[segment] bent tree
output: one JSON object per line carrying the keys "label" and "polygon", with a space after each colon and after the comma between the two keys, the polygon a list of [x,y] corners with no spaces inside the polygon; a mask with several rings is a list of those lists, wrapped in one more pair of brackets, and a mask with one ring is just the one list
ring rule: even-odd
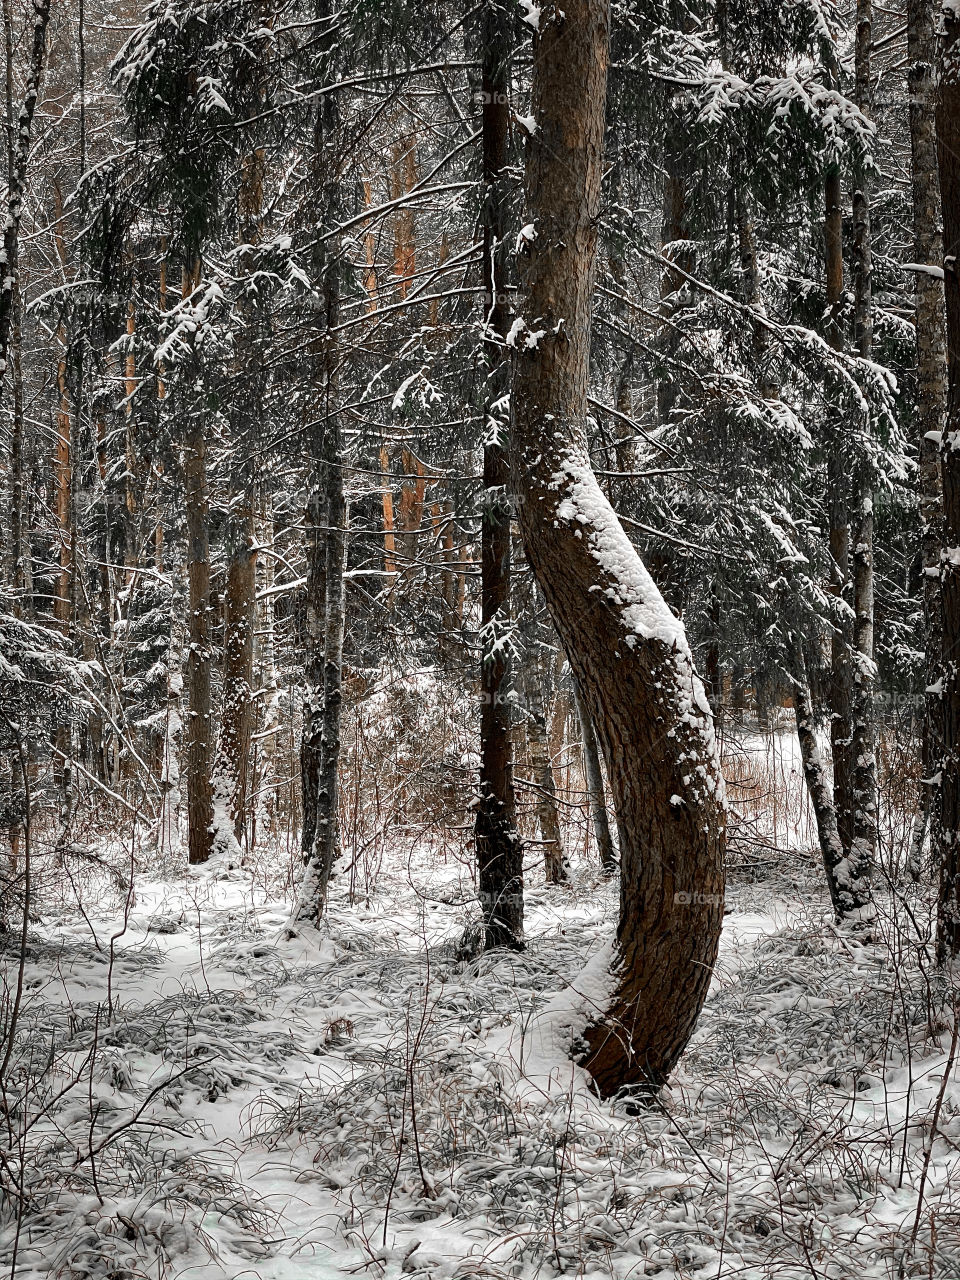
{"label": "bent tree", "polygon": [[688,1042],[707,992],[721,932],[724,882],[725,800],[711,714],[681,623],[671,613],[592,474],[586,436],[587,391],[609,40],[608,0],[563,0],[562,6],[544,6],[534,44],[533,111],[535,126],[528,143],[525,179],[528,224],[522,233],[523,318],[514,323],[510,338],[518,350],[514,382],[513,472],[526,551],[594,723],[606,761],[618,823],[622,870],[619,924],[611,967],[609,1002],[586,1032],[584,1063],[604,1096],[626,1086],[657,1086],[667,1077]]}

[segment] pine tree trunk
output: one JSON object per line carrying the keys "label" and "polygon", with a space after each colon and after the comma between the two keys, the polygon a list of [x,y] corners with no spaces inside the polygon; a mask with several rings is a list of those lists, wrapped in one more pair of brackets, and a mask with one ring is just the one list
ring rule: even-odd
{"label": "pine tree trunk", "polygon": [[798,651],[793,657],[793,703],[804,776],[814,815],[820,849],[834,913],[838,919],[842,918],[846,905],[843,882],[845,854],[839,832],[832,788],[828,771],[822,757],[818,740],[816,720],[803,656]]}
{"label": "pine tree trunk", "polygon": [[[321,392],[313,408],[314,419],[308,432],[311,478],[307,517],[306,656],[303,736],[301,746],[304,875],[293,919],[316,925],[324,911],[331,872],[339,852],[338,792],[348,513],[343,480],[343,445],[337,374],[339,355],[336,334],[340,303],[340,245],[335,238],[328,243],[320,268],[324,328],[314,341],[316,380]],[[324,212],[331,221],[337,220],[338,206],[333,145],[338,118],[334,95],[327,95],[318,110],[314,158],[323,182]]]}
{"label": "pine tree trunk", "polygon": [[[853,467],[851,511],[851,550],[854,617],[851,660],[850,701],[851,718],[849,763],[852,805],[851,842],[848,851],[851,880],[863,886],[864,902],[859,905],[857,918],[872,918],[874,911],[868,888],[873,872],[877,838],[877,798],[873,698],[875,678],[874,647],[873,493],[874,479],[872,462],[859,458]],[[870,215],[870,169],[866,157],[858,156],[854,164],[853,231],[854,336],[857,353],[864,361],[873,359],[872,249]],[[855,94],[857,105],[868,119],[873,114],[871,57],[872,31],[872,0],[857,0],[855,59]]]}
{"label": "pine tree trunk", "polygon": [[[214,779],[214,837],[215,851],[232,860],[241,857],[241,843],[246,825],[249,763],[252,728],[253,658],[256,599],[256,555],[254,549],[254,489],[248,467],[241,462],[235,468],[231,506],[225,532],[227,571],[224,601],[223,678],[220,733]],[[243,476],[244,486],[239,483],[238,474]]]}
{"label": "pine tree trunk", "polygon": [[[213,797],[212,778],[214,746],[211,687],[211,620],[208,483],[206,469],[205,424],[200,413],[190,407],[185,425],[183,445],[183,476],[187,539],[187,571],[189,595],[188,653],[187,662],[188,714],[186,735],[186,754],[189,862],[193,865],[205,863],[209,859],[213,845]],[[199,286],[200,266],[196,263],[192,275],[184,277],[184,297]]]}
{"label": "pine tree trunk", "polygon": [[585,1064],[604,1096],[627,1086],[660,1086],[686,1046],[708,990],[723,919],[724,790],[710,713],[681,625],[667,607],[598,486],[590,465],[585,434],[597,222],[599,210],[610,15],[607,0],[565,0],[562,8],[543,9],[534,45],[533,114],[537,128],[527,143],[526,183],[527,217],[535,236],[524,241],[524,320],[516,331],[514,470],[526,551],[596,727],[604,752],[620,830],[621,900],[609,1006],[586,1032]]}
{"label": "pine tree trunk", "polygon": [[242,855],[241,844],[247,828],[250,761],[253,714],[253,669],[256,599],[255,509],[256,505],[256,434],[264,417],[265,393],[261,344],[261,314],[251,293],[255,245],[261,238],[265,152],[255,147],[243,158],[238,206],[239,269],[245,288],[239,304],[240,324],[237,339],[236,379],[242,390],[232,404],[230,471],[230,496],[224,538],[227,560],[224,618],[221,720],[214,784],[215,820],[215,851],[238,861]]}
{"label": "pine tree trunk", "polygon": [[942,496],[939,455],[946,403],[946,344],[943,283],[934,272],[943,260],[934,109],[936,48],[932,7],[928,0],[907,0],[909,118],[912,168],[912,197],[915,263],[932,269],[916,271],[914,280],[917,359],[917,393],[914,407],[919,464],[919,503],[926,694],[924,704],[920,793],[908,864],[912,874],[919,878],[928,831],[935,864],[940,864],[939,805],[939,781],[942,752],[942,703],[938,685],[941,670],[940,565]]}
{"label": "pine tree trunk", "polygon": [[523,944],[523,851],[516,827],[511,728],[509,652],[504,641],[510,625],[511,540],[510,536],[509,465],[505,438],[510,426],[502,407],[509,393],[509,370],[505,357],[505,342],[510,325],[504,268],[506,225],[506,173],[509,126],[509,56],[511,49],[511,24],[499,0],[486,0],[481,15],[482,77],[482,142],[484,195],[483,238],[486,386],[486,439],[484,445],[481,526],[481,645],[480,790],[475,826],[479,889],[486,948],[521,948]]}
{"label": "pine tree trunk", "polygon": [[939,98],[936,113],[938,162],[943,224],[948,386],[946,419],[941,456],[943,495],[943,547],[941,559],[943,694],[943,754],[941,796],[942,847],[938,901],[938,958],[943,962],[960,954],[960,271],[960,32],[960,16],[951,8],[943,8],[944,32]]}
{"label": "pine tree trunk", "polygon": [[[838,422],[830,422],[828,472],[829,546],[832,564],[831,590],[837,601],[831,638],[831,669],[828,687],[835,820],[844,857],[838,862],[824,854],[829,893],[839,918],[857,925],[875,916],[870,883],[872,864],[857,821],[857,759],[854,740],[854,671],[860,667],[856,654],[856,642],[872,645],[872,554],[859,553],[861,533],[872,539],[872,511],[863,494],[851,493],[849,470],[849,445]],[[843,292],[842,190],[839,164],[832,163],[825,176],[824,244],[828,342],[836,351],[844,349],[842,318]],[[857,625],[853,560],[859,555],[861,624]],[[851,548],[851,514],[857,519],[857,536]],[[858,286],[862,288],[868,277],[861,274]]]}
{"label": "pine tree trunk", "polygon": [[181,823],[182,794],[181,790],[180,757],[183,737],[182,706],[183,682],[183,599],[181,591],[177,585],[180,572],[179,556],[171,556],[170,633],[166,664],[166,702],[160,778],[161,800],[157,842],[159,852],[164,855],[178,855],[182,846]]}
{"label": "pine tree trunk", "polygon": [[592,720],[578,686],[574,680],[574,695],[580,728],[583,769],[594,836],[601,869],[608,874],[615,873],[618,865],[610,829],[600,757]]}
{"label": "pine tree trunk", "polygon": [[20,617],[27,611],[27,584],[33,578],[30,570],[31,554],[26,529],[28,525],[25,506],[26,500],[24,477],[26,472],[22,363],[21,306],[18,283],[14,283],[13,317],[10,346],[11,380],[13,393],[10,462],[11,477],[9,581],[13,597],[13,610]]}
{"label": "pine tree trunk", "polygon": [[522,682],[527,714],[525,729],[530,765],[535,786],[535,806],[542,844],[545,882],[549,884],[559,884],[569,880],[569,866],[564,852],[557,798],[557,788],[550,746],[545,701],[544,677],[548,655],[539,635],[540,627],[535,615],[535,601],[530,599],[526,617],[530,620],[525,628]]}
{"label": "pine tree trunk", "polygon": [[8,186],[7,215],[3,232],[3,255],[4,271],[0,287],[0,396],[4,390],[9,363],[10,343],[16,308],[19,274],[19,233],[32,141],[32,127],[37,105],[41,97],[41,89],[47,58],[47,31],[50,15],[50,0],[33,0],[34,21],[30,61],[24,96],[17,121],[12,152],[12,170]]}
{"label": "pine tree trunk", "polygon": [[271,831],[277,822],[278,766],[277,752],[280,728],[280,693],[276,660],[274,592],[274,525],[272,495],[264,489],[261,493],[257,540],[262,552],[257,559],[258,600],[255,662],[259,683],[258,691],[260,712],[257,739],[257,753],[258,765],[256,773],[257,800],[255,814],[258,825],[263,821]]}

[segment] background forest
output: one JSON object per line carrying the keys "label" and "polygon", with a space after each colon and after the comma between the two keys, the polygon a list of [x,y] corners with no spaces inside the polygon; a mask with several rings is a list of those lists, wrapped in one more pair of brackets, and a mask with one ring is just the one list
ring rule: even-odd
{"label": "background forest", "polygon": [[[13,1276],[422,1276],[430,1280],[546,1275],[780,1280],[960,1276],[956,959],[960,950],[960,461],[946,428],[960,429],[960,298],[951,250],[960,239],[960,101],[954,0],[689,0],[568,0],[420,0],[4,0],[5,219],[0,293],[0,895],[0,1259]],[[606,94],[585,57],[560,66],[555,31],[607,56]],[[606,632],[592,596],[622,610]],[[583,547],[600,567],[584,592]]]}

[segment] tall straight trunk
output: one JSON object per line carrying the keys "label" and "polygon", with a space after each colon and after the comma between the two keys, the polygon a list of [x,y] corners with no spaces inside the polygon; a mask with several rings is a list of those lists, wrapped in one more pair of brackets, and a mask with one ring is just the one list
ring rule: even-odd
{"label": "tall straight trunk", "polygon": [[504,267],[506,231],[506,174],[509,127],[509,63],[512,23],[500,0],[487,0],[481,12],[482,82],[483,238],[485,397],[485,430],[481,524],[480,791],[475,823],[479,889],[486,948],[520,948],[523,944],[523,851],[516,827],[511,729],[509,652],[505,637],[510,625],[511,538],[510,534],[509,467],[506,437],[510,425],[502,407],[509,397],[509,368],[506,358],[506,340],[510,325]]}
{"label": "tall straight trunk", "polygon": [[136,322],[135,304],[132,297],[128,303],[128,309],[126,330],[128,342],[124,363],[124,410],[125,432],[124,437],[125,457],[124,480],[124,565],[127,582],[134,576],[139,560],[139,548],[137,544],[137,531],[138,499],[136,482],[139,471],[137,456],[136,423],[134,399],[137,388],[135,355],[133,344]]}
{"label": "tall straight trunk", "polygon": [[528,755],[535,789],[534,802],[542,845],[545,882],[549,884],[559,884],[569,880],[569,867],[564,851],[546,707],[545,675],[548,669],[550,654],[542,635],[542,623],[538,617],[535,591],[531,589],[523,611],[524,642],[521,680],[527,716],[525,726]]}
{"label": "tall straight trunk", "polygon": [[[674,158],[668,157],[663,190],[663,214],[661,238],[663,253],[683,271],[692,272],[695,264],[692,254],[681,246],[687,239],[688,212],[685,181]],[[668,322],[678,304],[670,299],[685,285],[685,277],[679,272],[666,267],[661,274],[660,289],[661,342],[664,358],[675,353],[678,343],[676,332]],[[677,396],[676,377],[670,372],[659,379],[657,387],[657,410],[659,422],[665,423],[671,415]]]}
{"label": "tall straight trunk", "polygon": [[942,846],[938,900],[938,958],[943,962],[960,954],[960,272],[960,78],[960,15],[952,7],[943,8],[944,34],[939,96],[936,112],[937,151],[943,222],[948,388],[946,419],[941,454],[943,497],[943,546],[941,557],[943,721],[943,753],[941,795]]}
{"label": "tall straight trunk", "polygon": [[384,555],[384,569],[385,585],[392,601],[392,588],[395,582],[397,570],[396,561],[396,540],[393,495],[390,467],[391,460],[389,450],[384,446],[380,450],[380,461],[382,480],[382,498]]}
{"label": "tall straight trunk", "polygon": [[707,992],[719,942],[723,912],[725,820],[724,790],[709,707],[681,625],[664,602],[598,485],[589,461],[586,434],[591,322],[601,178],[610,14],[607,0],[566,0],[561,8],[544,9],[534,41],[533,112],[536,128],[527,143],[525,198],[534,238],[525,238],[523,319],[516,328],[514,475],[526,552],[601,740],[618,820],[622,869],[619,925],[611,964],[609,1005],[586,1030],[585,1066],[607,1097],[625,1086],[657,1087],[665,1080],[688,1042]]}
{"label": "tall straight trunk", "polygon": [[[863,776],[873,769],[871,741],[869,766],[858,767],[854,734],[854,674],[863,675],[865,694],[869,701],[869,671],[859,660],[856,644],[872,647],[872,504],[849,481],[849,445],[838,421],[828,424],[828,491],[829,547],[832,565],[831,591],[837,599],[831,641],[831,669],[828,687],[833,784],[833,817],[840,843],[839,853],[818,818],[821,848],[831,901],[838,919],[857,925],[875,916],[870,883],[872,864],[872,838],[863,830],[864,822],[857,819],[859,786],[870,792]],[[830,164],[824,178],[824,250],[827,341],[836,352],[844,350],[842,311],[844,286],[842,189],[839,165]],[[868,312],[869,258],[854,282],[859,294],[857,315],[862,326]],[[863,218],[868,211],[863,201],[858,207],[862,248],[867,248]],[[859,597],[854,590],[855,559],[859,573]],[[855,518],[857,535],[851,547],[851,515]],[[869,721],[869,705],[859,719],[863,725]],[[830,72],[836,78],[837,68],[829,55]]]}
{"label": "tall straight trunk", "polygon": [[615,872],[618,866],[610,829],[599,750],[591,716],[576,681],[574,681],[574,697],[579,720],[581,741],[581,753],[591,821],[601,869],[608,874]]}
{"label": "tall straight trunk", "polygon": [[[341,257],[339,241],[334,238],[326,244],[318,281],[323,303],[322,326],[313,343],[316,384],[320,391],[307,435],[311,473],[307,517],[306,654],[303,734],[300,753],[303,806],[302,846],[305,862],[304,875],[293,920],[316,925],[323,913],[332,869],[339,852],[338,794],[348,512],[343,481],[343,440],[338,398],[338,346],[335,332],[339,318]],[[332,93],[318,107],[314,148],[325,217],[335,223],[339,209],[334,144],[339,112]]]}
{"label": "tall straight trunk", "polygon": [[[189,595],[188,650],[187,662],[188,712],[186,739],[188,834],[188,857],[191,864],[202,864],[208,860],[213,848],[213,798],[212,777],[214,746],[211,688],[211,621],[208,482],[206,468],[206,423],[193,406],[188,406],[183,439],[183,477],[187,540],[187,571]],[[199,286],[200,266],[198,262],[191,273],[185,273],[183,291],[186,298]]]}
{"label": "tall straight trunk", "polygon": [[[53,606],[53,613],[65,634],[69,633],[71,622],[72,579],[74,570],[72,561],[73,525],[72,495],[73,491],[73,423],[67,381],[66,354],[59,357],[57,370],[58,410],[56,417],[56,438],[53,461],[53,470],[58,547],[57,555],[59,568]],[[65,341],[62,329],[57,332],[61,341]]]}
{"label": "tall straight trunk", "polygon": [[182,704],[183,684],[183,600],[182,591],[178,584],[180,580],[180,557],[171,547],[168,552],[171,564],[170,634],[166,665],[166,702],[160,778],[161,802],[157,833],[158,852],[163,855],[177,855],[182,846],[181,823],[182,798],[180,766],[180,755],[183,738]]}
{"label": "tall straight trunk", "polygon": [[257,752],[258,766],[256,774],[257,800],[255,815],[258,825],[263,822],[272,830],[276,819],[278,784],[278,746],[280,729],[280,689],[276,662],[275,611],[274,605],[275,559],[273,554],[275,537],[272,494],[261,485],[258,516],[257,541],[263,553],[257,556],[257,630],[255,644],[255,663],[258,681],[259,725],[257,735]]}
{"label": "tall straight trunk", "polygon": [[[867,458],[860,458],[853,467],[851,507],[851,548],[854,621],[852,641],[850,692],[850,728],[851,842],[847,852],[850,880],[861,887],[860,896],[865,898],[854,910],[872,917],[872,899],[867,896],[876,853],[877,831],[877,804],[874,720],[873,713],[874,673],[874,570],[873,463]],[[857,354],[866,361],[873,357],[872,249],[870,215],[871,157],[859,154],[854,163],[853,234],[854,337]],[[855,96],[858,107],[867,118],[872,117],[873,103],[871,59],[872,27],[872,0],[857,0],[855,56]]]}
{"label": "tall straight trunk", "polygon": [[[256,607],[255,507],[256,499],[255,436],[263,417],[264,393],[260,344],[260,313],[247,293],[241,299],[236,364],[237,391],[232,406],[229,499],[224,539],[227,559],[224,611],[223,670],[220,729],[214,778],[216,851],[239,859],[248,816],[249,774],[253,710],[253,666]],[[257,147],[244,157],[238,206],[239,267],[248,291],[254,267],[254,246],[260,238],[265,153]]]}
{"label": "tall straight trunk", "polygon": [[918,811],[912,837],[909,865],[913,874],[919,876],[928,831],[935,860],[939,866],[939,783],[942,749],[942,703],[938,684],[941,666],[940,567],[942,497],[939,458],[947,395],[944,286],[936,271],[943,260],[934,111],[936,47],[932,6],[928,0],[907,0],[908,77],[914,243],[914,260],[922,268],[914,276],[917,390],[914,408],[919,464],[918,474],[925,668],[925,696],[922,741],[922,771]]}
{"label": "tall straight trunk", "polygon": [[19,235],[32,141],[32,128],[37,104],[40,100],[42,83],[47,59],[47,32],[50,16],[50,0],[33,0],[34,21],[30,62],[12,150],[12,166],[8,188],[7,213],[3,234],[3,276],[0,282],[0,397],[3,392],[9,363],[10,343],[16,309],[19,274]]}
{"label": "tall straight trunk", "polygon": [[827,873],[827,882],[835,915],[841,918],[845,905],[841,891],[840,880],[834,869],[843,863],[844,853],[837,825],[836,813],[828,772],[821,754],[814,711],[805,667],[802,658],[794,658],[793,699],[797,731],[805,780],[814,815],[822,857]]}
{"label": "tall straight trunk", "polygon": [[21,302],[18,283],[15,283],[10,351],[13,417],[11,431],[10,469],[11,475],[10,524],[9,529],[10,547],[9,581],[13,595],[13,609],[19,616],[26,611],[28,584],[32,583],[31,563],[32,559],[27,531],[29,524],[26,509],[26,451],[22,364]]}
{"label": "tall straight trunk", "polygon": [[[828,495],[829,547],[832,567],[830,588],[837,601],[831,638],[831,673],[828,689],[836,819],[844,848],[850,845],[852,800],[849,762],[851,735],[850,711],[851,639],[849,588],[850,580],[850,537],[847,460],[838,422],[829,425]],[[838,164],[833,163],[827,171],[824,183],[824,238],[827,338],[833,350],[842,351],[844,343],[841,313],[843,302],[842,211],[841,175]]]}
{"label": "tall straight trunk", "polygon": [[[243,472],[248,483],[242,490],[236,482],[231,485],[231,507],[227,518],[225,536],[227,567],[224,601],[223,672],[220,730],[214,778],[215,810],[215,844],[218,851],[229,857],[238,857],[247,819],[250,745],[252,729],[253,662],[256,597],[256,556],[254,548],[254,492],[247,468],[237,463],[233,473]],[[249,441],[240,443],[240,448],[246,447]]]}

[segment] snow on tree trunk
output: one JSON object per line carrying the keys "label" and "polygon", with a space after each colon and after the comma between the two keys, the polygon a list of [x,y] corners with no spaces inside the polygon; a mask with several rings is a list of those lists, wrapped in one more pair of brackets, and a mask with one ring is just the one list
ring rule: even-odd
{"label": "snow on tree trunk", "polygon": [[157,840],[158,850],[165,855],[178,854],[182,844],[181,821],[182,792],[179,760],[183,734],[181,707],[183,688],[183,666],[181,611],[183,602],[179,591],[173,590],[171,594],[171,634],[167,653],[166,698],[160,779],[161,797]]}
{"label": "snow on tree trunk", "polygon": [[2,251],[5,268],[0,286],[0,396],[4,390],[9,363],[10,345],[18,297],[19,251],[19,233],[32,146],[32,129],[36,108],[41,96],[41,90],[47,59],[47,32],[50,16],[50,0],[33,0],[34,21],[30,61],[22,104],[20,108],[12,151]]}
{"label": "snow on tree trunk", "polygon": [[[853,467],[851,505],[851,557],[854,612],[850,680],[850,779],[852,806],[849,859],[866,885],[870,882],[876,853],[877,831],[877,798],[874,719],[874,526],[873,505],[874,465],[870,456],[860,456]],[[870,188],[872,172],[869,157],[858,155],[854,164],[853,231],[854,328],[857,353],[864,361],[873,359],[872,247],[870,213]],[[855,96],[858,107],[868,119],[872,114],[871,48],[872,42],[872,0],[857,0],[855,52]]]}
{"label": "snow on tree trunk", "polygon": [[523,317],[510,330],[516,348],[514,466],[526,550],[592,717],[605,755],[619,827],[622,869],[620,915],[610,974],[610,1000],[585,1031],[584,1063],[604,1096],[630,1085],[657,1087],[668,1075],[688,1042],[708,990],[723,917],[725,817],[724,789],[709,706],[693,665],[684,629],[666,605],[593,476],[585,438],[591,321],[600,191],[610,14],[606,0],[564,0],[564,5],[542,9],[535,38],[532,133],[527,143],[526,192],[529,224],[520,235],[524,253]]}
{"label": "snow on tree trunk", "polygon": [[853,900],[849,898],[848,864],[839,831],[830,775],[821,753],[815,714],[802,655],[794,655],[793,702],[804,777],[813,810],[827,883],[835,915],[839,920],[853,912]]}
{"label": "snow on tree trunk", "polygon": [[479,891],[486,948],[519,949],[523,944],[523,851],[516,827],[511,726],[511,635],[510,601],[511,559],[509,465],[505,437],[508,427],[509,368],[505,359],[505,343],[510,325],[504,268],[506,216],[507,152],[510,122],[508,61],[512,42],[512,21],[497,0],[487,0],[481,12],[482,96],[484,343],[486,369],[481,542],[480,782],[475,828]]}
{"label": "snow on tree trunk", "polygon": [[[914,825],[908,864],[912,874],[919,878],[928,831],[934,856],[939,865],[939,783],[942,748],[942,703],[939,690],[941,634],[940,567],[942,493],[939,460],[946,401],[946,345],[943,280],[933,270],[919,270],[913,273],[917,359],[917,391],[914,406],[915,428],[919,458],[919,502],[926,695],[924,704],[922,770],[918,812]],[[933,12],[928,0],[907,0],[909,118],[912,170],[913,254],[916,264],[937,268],[943,260],[934,109],[935,95],[935,38]]]}
{"label": "snow on tree trunk", "polygon": [[948,385],[947,414],[941,454],[943,493],[943,545],[941,557],[943,692],[943,754],[941,795],[942,846],[938,903],[938,957],[942,962],[960,954],[960,277],[957,260],[960,253],[960,14],[954,4],[943,5],[944,38],[936,123],[943,225]]}
{"label": "snow on tree trunk", "polygon": [[[318,284],[323,301],[321,330],[313,342],[317,394],[309,407],[313,419],[307,432],[311,469],[307,516],[306,654],[303,729],[300,754],[303,813],[302,849],[305,861],[304,875],[292,919],[315,925],[323,914],[331,872],[339,852],[338,793],[348,514],[343,481],[343,437],[338,402],[338,346],[335,332],[339,318],[341,255],[336,237],[327,244],[318,265]],[[316,121],[314,164],[322,180],[325,214],[334,221],[338,214],[334,143],[338,116],[334,95],[329,94],[320,105]]]}
{"label": "snow on tree trunk", "polygon": [[[206,466],[205,424],[197,412],[191,412],[187,420],[183,445],[183,474],[187,537],[187,572],[189,588],[188,656],[187,661],[188,713],[186,736],[186,754],[189,862],[194,865],[206,863],[212,851],[214,807],[212,786],[213,738],[211,679],[209,505]],[[185,296],[198,285],[198,265],[192,279],[185,276],[184,287]]]}
{"label": "snow on tree trunk", "polygon": [[256,767],[254,781],[256,790],[255,817],[257,826],[264,825],[272,831],[276,820],[278,777],[278,740],[280,729],[280,690],[277,667],[274,597],[275,573],[273,505],[270,492],[264,487],[261,492],[258,513],[257,542],[261,552],[257,558],[257,624],[255,638],[255,664],[258,677],[258,698],[259,716],[256,740]]}

